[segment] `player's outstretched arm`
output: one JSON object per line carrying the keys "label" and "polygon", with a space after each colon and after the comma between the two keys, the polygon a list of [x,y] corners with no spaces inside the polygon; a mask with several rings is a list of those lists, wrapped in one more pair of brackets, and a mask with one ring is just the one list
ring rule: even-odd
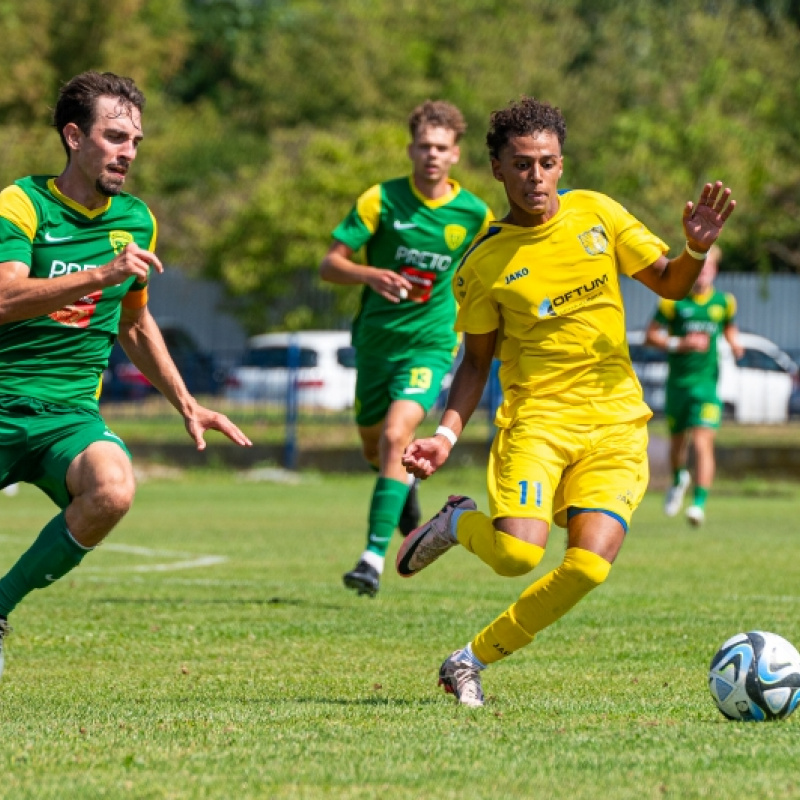
{"label": "player's outstretched arm", "polygon": [[465,334],[464,357],[455,374],[448,396],[447,404],[437,433],[432,437],[413,441],[403,454],[402,463],[408,472],[422,479],[429,477],[445,463],[454,445],[480,401],[491,367],[497,335],[497,330],[486,334]]}
{"label": "player's outstretched arm", "polygon": [[690,201],[684,206],[682,220],[684,233],[686,237],[686,247],[673,260],[662,256],[654,263],[633,276],[661,297],[678,300],[686,296],[694,284],[705,261],[705,255],[718,238],[726,222],[736,207],[736,201],[732,199],[730,188],[723,188],[722,182],[718,181],[713,184],[708,183],[704,186],[697,204]]}
{"label": "player's outstretched arm", "polygon": [[187,431],[196,444],[198,450],[205,450],[204,433],[209,430],[217,430],[239,445],[248,446],[252,444],[248,437],[225,415],[199,405],[187,388],[167,349],[158,326],[146,306],[138,309],[122,309],[119,332],[119,341],[132,362],[183,416]]}

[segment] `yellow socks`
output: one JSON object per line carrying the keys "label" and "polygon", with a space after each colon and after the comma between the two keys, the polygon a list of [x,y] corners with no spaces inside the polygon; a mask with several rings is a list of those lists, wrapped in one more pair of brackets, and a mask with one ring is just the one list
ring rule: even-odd
{"label": "yellow socks", "polygon": [[[479,634],[472,642],[472,649],[476,657],[485,664],[493,663],[530,643],[536,634],[557,620],[594,588],[604,582],[610,572],[611,564],[596,554],[580,548],[568,548],[561,565],[532,584],[506,612],[500,616]],[[464,542],[461,537],[461,527],[465,522],[466,513],[459,522],[459,541]]]}
{"label": "yellow socks", "polygon": [[495,529],[492,520],[483,513],[476,511],[463,511],[459,517],[456,530],[458,541],[468,550],[476,555],[501,576],[512,577],[523,575],[533,570],[541,560],[545,550],[540,546],[528,543]]}

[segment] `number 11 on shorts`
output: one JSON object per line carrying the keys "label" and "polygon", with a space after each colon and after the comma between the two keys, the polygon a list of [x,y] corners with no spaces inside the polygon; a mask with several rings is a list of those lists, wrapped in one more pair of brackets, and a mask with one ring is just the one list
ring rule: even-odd
{"label": "number 11 on shorts", "polygon": [[527,505],[529,494],[529,487],[533,490],[534,496],[535,506],[540,507],[542,502],[542,484],[539,480],[532,483],[526,480],[521,480],[518,484],[520,488],[520,505]]}

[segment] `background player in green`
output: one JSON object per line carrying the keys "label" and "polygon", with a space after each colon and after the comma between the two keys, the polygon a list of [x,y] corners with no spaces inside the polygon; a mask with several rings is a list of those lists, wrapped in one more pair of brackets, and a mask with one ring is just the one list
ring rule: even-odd
{"label": "background player in green", "polygon": [[3,668],[3,638],[9,631],[7,616],[31,590],[49,586],[79,564],[85,555],[101,542],[131,507],[135,486],[130,456],[121,439],[108,429],[98,410],[99,380],[117,335],[131,360],[182,415],[188,432],[202,451],[205,432],[214,428],[242,446],[252,443],[227,417],[199,405],[186,389],[147,306],[149,269],[164,270],[154,251],[157,225],[145,203],[121,191],[142,138],[141,113],[145,99],[132,80],[107,73],[86,72],[76,76],[61,88],[53,119],[67,154],[67,165],[58,177],[27,177],[0,192],[0,487],[22,480],[40,487],[61,509],[6,575],[0,578],[0,674]]}
{"label": "background player in green", "polygon": [[[487,205],[448,176],[460,157],[459,141],[467,126],[458,108],[444,101],[427,101],[413,111],[408,121],[412,140],[408,147],[413,174],[375,185],[360,196],[351,212],[333,232],[333,242],[321,264],[321,278],[336,284],[364,284],[360,307],[353,324],[353,341],[357,356],[356,419],[366,460],[380,471],[370,503],[367,546],[354,569],[343,576],[346,587],[373,596],[378,590],[386,552],[396,526],[406,535],[418,525],[420,515],[415,489],[401,463],[402,453],[439,394],[442,380],[450,368],[458,339],[453,328],[456,307],[450,284],[451,274],[475,237],[485,229],[492,217]],[[365,246],[366,264],[355,263],[352,256]]]}
{"label": "background player in green", "polygon": [[719,247],[715,245],[710,249],[705,263],[689,295],[681,301],[661,300],[647,330],[646,343],[668,351],[668,372],[665,409],[670,435],[670,462],[672,470],[672,485],[665,497],[664,512],[671,517],[679,513],[691,479],[687,464],[690,437],[695,452],[696,476],[693,502],[686,510],[686,519],[694,526],[700,526],[705,518],[705,502],[713,480],[715,469],[714,438],[720,423],[722,407],[717,391],[719,368],[717,338],[722,331],[737,359],[744,354],[738,340],[738,329],[734,323],[736,304],[733,295],[716,290],[713,285],[721,255]]}

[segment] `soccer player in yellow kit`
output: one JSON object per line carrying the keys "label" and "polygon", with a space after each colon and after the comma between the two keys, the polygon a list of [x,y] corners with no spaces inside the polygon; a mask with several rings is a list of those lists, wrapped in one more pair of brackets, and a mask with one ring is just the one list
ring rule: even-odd
{"label": "soccer player in yellow kit", "polygon": [[434,518],[411,533],[397,554],[398,574],[411,577],[459,543],[503,576],[520,576],[533,570],[542,558],[552,522],[567,529],[567,548],[561,565],[532,584],[513,604],[463,648],[452,653],[440,667],[439,683],[465,706],[483,706],[480,671],[525,646],[607,578],[649,480],[646,421],[652,416],[630,363],[619,274],[635,278],[662,297],[678,300],[688,293],[735,203],[721,183],[705,184],[698,203],[686,202],[682,217],[687,246],[673,259],[666,258],[667,246],[613,199],[592,191],[558,192],[566,125],[560,110],[528,96],[492,114],[487,140],[494,177],[504,185],[510,208],[506,218],[492,226],[465,256],[452,281],[459,306],[456,328],[465,334],[465,356],[456,374],[435,436],[411,442],[402,459],[407,470],[419,478],[429,478],[445,461],[478,403],[495,353],[499,359],[504,399],[496,417],[497,432],[488,464],[489,515],[481,513],[470,498],[453,495]]}

